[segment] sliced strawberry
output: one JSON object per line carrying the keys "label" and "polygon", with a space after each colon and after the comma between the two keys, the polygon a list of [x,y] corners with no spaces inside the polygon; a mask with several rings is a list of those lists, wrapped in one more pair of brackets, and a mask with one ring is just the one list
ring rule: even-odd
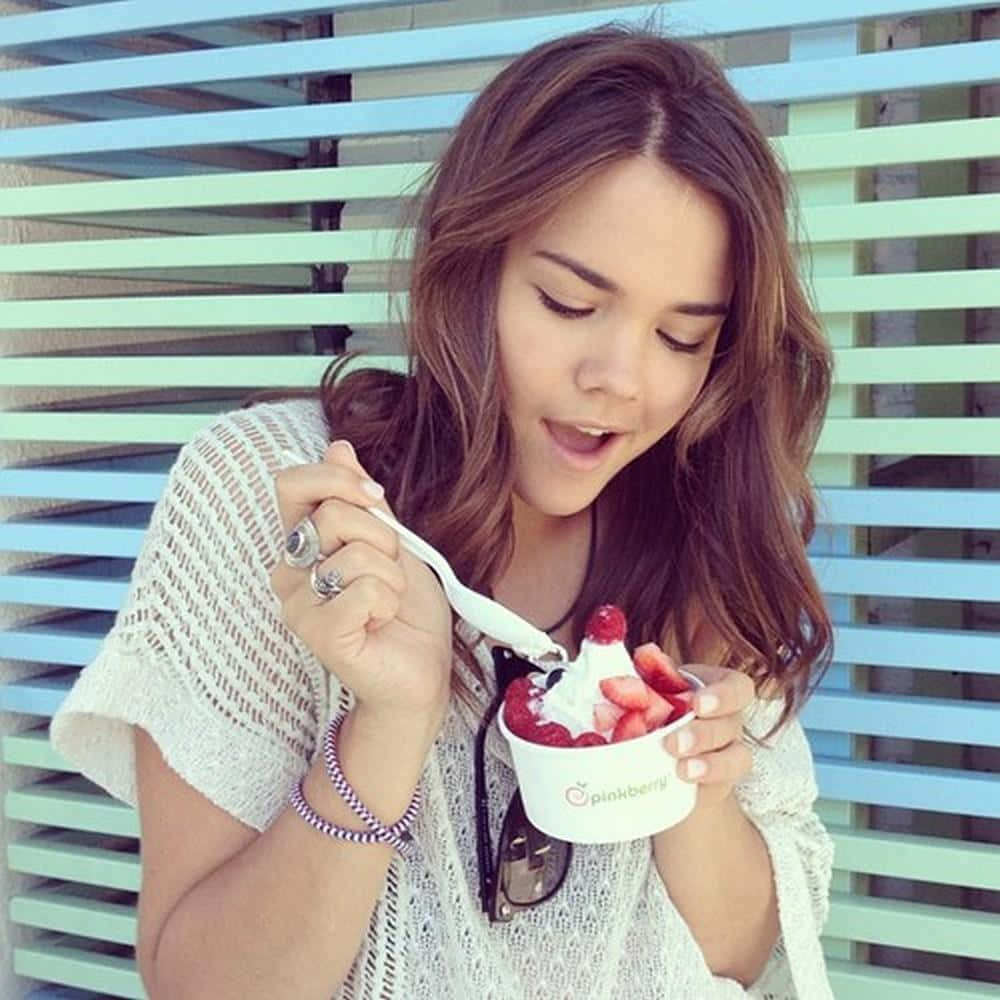
{"label": "sliced strawberry", "polygon": [[649,706],[644,713],[644,719],[649,730],[653,730],[665,724],[672,718],[674,711],[674,705],[649,686]]}
{"label": "sliced strawberry", "polygon": [[526,739],[530,739],[537,722],[534,702],[537,690],[528,677],[514,678],[506,690],[504,706],[504,720],[510,731]]}
{"label": "sliced strawberry", "polygon": [[661,695],[676,694],[688,690],[690,686],[684,677],[680,674],[671,658],[654,643],[650,642],[637,647],[633,653],[633,660],[636,670],[646,683]]}
{"label": "sliced strawberry", "polygon": [[611,738],[613,744],[645,735],[648,731],[642,711],[635,710],[625,713],[616,725]]}
{"label": "sliced strawberry", "polygon": [[641,678],[629,675],[621,675],[600,680],[600,688],[603,695],[611,702],[627,710],[646,709],[649,704],[648,688]]}
{"label": "sliced strawberry", "polygon": [[595,704],[593,713],[594,717],[594,728],[601,732],[611,731],[617,723],[625,710],[604,700]]}
{"label": "sliced strawberry", "polygon": [[591,731],[585,731],[576,737],[573,742],[573,747],[582,747],[602,745],[607,745],[606,739],[599,733]]}
{"label": "sliced strawberry", "polygon": [[560,723],[550,722],[536,726],[532,734],[526,737],[533,742],[545,745],[565,747],[572,746],[574,741],[568,729]]}
{"label": "sliced strawberry", "polygon": [[611,644],[617,642],[623,642],[625,638],[627,625],[623,612],[615,605],[608,604],[600,606],[593,611],[588,620],[585,629],[585,637],[591,641],[602,644]]}
{"label": "sliced strawberry", "polygon": [[666,693],[665,697],[674,708],[666,723],[670,723],[689,713],[692,707],[690,703],[681,696]]}

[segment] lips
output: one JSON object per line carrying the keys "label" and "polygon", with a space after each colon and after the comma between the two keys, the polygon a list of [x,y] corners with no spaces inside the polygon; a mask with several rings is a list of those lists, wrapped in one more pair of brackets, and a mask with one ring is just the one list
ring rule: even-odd
{"label": "lips", "polygon": [[595,456],[605,448],[617,435],[611,432],[599,434],[586,432],[573,425],[550,421],[546,421],[546,425],[554,441],[568,452],[583,456]]}

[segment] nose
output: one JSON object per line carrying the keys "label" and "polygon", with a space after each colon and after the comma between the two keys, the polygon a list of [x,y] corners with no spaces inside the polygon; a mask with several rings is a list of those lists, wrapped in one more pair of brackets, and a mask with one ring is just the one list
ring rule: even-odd
{"label": "nose", "polygon": [[595,337],[586,350],[577,367],[577,385],[584,392],[603,392],[623,400],[634,400],[639,398],[643,357],[641,338],[624,331],[612,333],[608,331],[603,336]]}

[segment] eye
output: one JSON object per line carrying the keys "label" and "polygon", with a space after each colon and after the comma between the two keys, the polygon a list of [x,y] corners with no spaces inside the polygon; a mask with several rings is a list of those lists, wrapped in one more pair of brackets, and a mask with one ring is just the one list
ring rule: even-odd
{"label": "eye", "polygon": [[589,315],[594,312],[594,308],[572,308],[554,299],[550,296],[538,286],[534,286],[537,294],[542,303],[547,309],[556,314],[571,319],[581,318]]}
{"label": "eye", "polygon": [[679,340],[662,330],[656,330],[659,336],[669,349],[680,353],[691,354],[696,354],[701,350],[706,341],[705,339],[694,343],[690,343]]}

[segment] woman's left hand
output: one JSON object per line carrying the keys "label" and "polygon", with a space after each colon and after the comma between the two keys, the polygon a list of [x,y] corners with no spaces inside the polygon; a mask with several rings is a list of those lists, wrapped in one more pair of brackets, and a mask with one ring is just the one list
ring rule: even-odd
{"label": "woman's left hand", "polygon": [[734,785],[750,773],[753,753],[743,740],[743,711],[755,698],[754,684],[747,675],[725,667],[700,664],[684,664],[682,669],[700,678],[706,685],[693,694],[694,720],[664,740],[665,748],[677,759],[677,773],[684,780],[699,784],[698,806],[718,804],[729,796]]}

